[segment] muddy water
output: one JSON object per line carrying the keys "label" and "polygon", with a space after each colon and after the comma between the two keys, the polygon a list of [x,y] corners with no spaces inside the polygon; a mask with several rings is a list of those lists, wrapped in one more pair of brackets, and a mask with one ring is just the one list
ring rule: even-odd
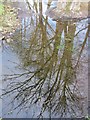
{"label": "muddy water", "polygon": [[75,117],[81,117],[86,116],[88,112],[87,110],[88,90],[87,85],[88,87],[88,62],[87,47],[88,27],[88,23],[87,19],[82,20],[77,22],[73,21],[53,21],[50,17],[45,15],[45,11],[50,7],[55,7],[57,3],[52,1],[51,3],[47,3],[47,1],[43,1],[42,3],[26,3],[26,2],[11,4],[13,3],[9,3],[12,7],[18,8],[18,17],[21,21],[21,27],[17,29],[15,33],[11,37],[12,41],[9,43],[5,43],[2,47],[2,58],[3,88],[4,90],[3,95],[2,110],[2,114],[4,118],[33,118],[42,117],[46,118]]}

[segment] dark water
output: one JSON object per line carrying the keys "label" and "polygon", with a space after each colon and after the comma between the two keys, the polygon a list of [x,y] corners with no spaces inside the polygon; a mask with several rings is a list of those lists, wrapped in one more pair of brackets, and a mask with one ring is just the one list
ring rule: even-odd
{"label": "dark water", "polygon": [[[76,21],[53,21],[50,17],[45,15],[45,11],[50,7],[56,6],[57,2],[46,3],[47,1],[37,3],[33,2],[31,4],[27,2],[28,3],[20,3],[10,4],[17,8],[21,8],[18,13],[18,17],[21,21],[21,28],[17,28],[16,32],[11,36],[12,41],[9,43],[5,43],[2,48],[2,68],[3,80],[2,78],[4,92],[3,93],[2,112],[2,116],[7,118],[8,117],[32,118],[41,117],[47,118],[70,117],[82,117],[87,115],[87,101],[88,91],[87,87],[88,79],[87,77],[88,73],[88,66],[87,59],[88,61],[87,49],[88,27],[88,23],[87,19],[75,22]],[[24,7],[21,6],[24,5]]]}

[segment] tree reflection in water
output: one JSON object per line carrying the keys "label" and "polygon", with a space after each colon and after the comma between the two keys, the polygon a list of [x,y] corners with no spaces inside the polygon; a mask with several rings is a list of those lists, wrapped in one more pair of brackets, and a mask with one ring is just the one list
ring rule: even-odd
{"label": "tree reflection in water", "polygon": [[[25,109],[29,109],[32,104],[36,104],[40,102],[41,104],[41,109],[40,113],[38,117],[42,117],[44,112],[49,110],[50,114],[50,115],[54,114],[59,114],[60,117],[71,116],[78,116],[78,111],[84,112],[83,111],[83,105],[81,99],[82,97],[78,89],[77,82],[77,71],[79,63],[80,58],[86,44],[87,39],[89,31],[89,26],[86,30],[87,32],[85,38],[82,43],[81,47],[79,49],[79,53],[75,52],[74,47],[78,48],[73,44],[75,44],[74,40],[75,40],[76,25],[73,21],[69,22],[69,21],[62,22],[60,20],[56,22],[56,29],[54,30],[52,26],[51,26],[49,22],[48,17],[45,17],[42,12],[42,2],[40,2],[39,5],[39,18],[37,15],[33,17],[29,18],[29,23],[28,28],[24,26],[24,30],[23,28],[18,32],[16,34],[13,38],[14,42],[11,43],[11,45],[18,54],[20,58],[22,65],[25,70],[25,72],[18,74],[9,75],[8,77],[4,78],[4,81],[9,80],[9,86],[8,84],[6,89],[5,87],[5,92],[2,94],[5,95],[15,93],[15,95],[12,102],[16,100],[19,100],[18,105],[13,108],[13,110],[20,108],[19,109],[19,113],[23,108]],[[34,5],[36,12],[38,12],[37,4],[35,2]],[[50,4],[50,2],[47,7],[49,8]],[[27,21],[24,20],[25,25]],[[18,41],[15,40],[18,38]],[[28,38],[26,41],[26,37]]]}

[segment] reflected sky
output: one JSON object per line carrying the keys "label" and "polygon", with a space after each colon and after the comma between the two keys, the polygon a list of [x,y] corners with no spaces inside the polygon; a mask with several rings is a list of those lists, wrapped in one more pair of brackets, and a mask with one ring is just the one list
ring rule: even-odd
{"label": "reflected sky", "polygon": [[[89,27],[86,19],[78,22],[72,21],[53,21],[50,17],[45,15],[45,11],[50,7],[55,7],[57,2],[53,2],[48,4],[45,0],[41,3],[37,3],[30,2],[31,4],[26,3],[29,7],[33,8],[34,13],[30,14],[31,15],[27,17],[21,17],[21,28],[18,28],[15,33],[11,37],[12,41],[3,45],[2,57],[3,63],[2,61],[3,71],[3,115],[5,117],[21,117],[27,118],[32,117],[36,118],[37,117],[47,117],[51,118],[56,117],[56,118],[61,117],[81,117],[87,115],[87,101],[87,94],[82,95],[82,91],[79,90],[78,80],[79,80],[83,73],[79,75],[79,68],[83,68],[83,64],[85,65],[84,69],[87,70],[87,40],[89,32]],[[17,7],[20,6],[16,3]],[[22,6],[20,10],[22,11]],[[86,90],[86,85],[85,88]]]}

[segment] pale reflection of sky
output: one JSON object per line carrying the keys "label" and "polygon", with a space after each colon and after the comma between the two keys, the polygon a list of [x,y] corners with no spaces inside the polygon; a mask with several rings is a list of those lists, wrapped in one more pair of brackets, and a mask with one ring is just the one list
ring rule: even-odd
{"label": "pale reflection of sky", "polygon": [[[20,62],[16,54],[14,53],[12,53],[12,52],[8,47],[7,45],[6,49],[7,50],[3,52],[3,73],[6,74],[4,73],[9,73],[11,69],[12,70],[15,71],[15,70],[14,67],[15,69],[15,64],[12,63],[15,62],[19,63]],[[15,118],[23,116],[22,117],[22,118],[25,117],[25,118],[30,117],[32,117],[34,111],[35,113],[36,111],[36,116],[40,110],[38,106],[36,106],[38,107],[33,110],[29,110],[29,112],[27,111],[26,113],[24,110],[19,114],[16,116],[17,111],[16,111],[13,113],[8,115],[8,117],[12,117],[10,118],[15,117],[17,117]],[[1,78],[2,72],[2,51],[0,47],[0,90],[2,86]],[[56,27],[56,22],[53,21],[49,18],[48,20],[50,24],[53,28],[54,30]],[[47,1],[49,0],[43,0],[45,4],[43,4],[43,11],[45,17],[45,12],[47,8]],[[52,7],[55,7],[56,6],[56,2],[54,2],[56,1],[52,2]],[[79,39],[82,39],[82,34],[79,34]],[[30,3],[33,4],[33,0],[29,0]],[[81,28],[81,26],[80,25],[82,24],[77,24],[79,25],[77,26]],[[0,110],[0,117],[1,115],[2,109],[1,109]],[[62,37],[63,39],[64,34],[63,32]],[[0,100],[0,108],[1,108],[1,102]],[[86,34],[83,34],[83,38],[85,35]],[[76,31],[80,29],[78,28],[77,29]],[[6,107],[5,105],[2,107]],[[46,112],[45,115],[46,116],[47,116]],[[7,107],[7,110],[6,111],[9,109]],[[50,32],[49,29],[48,31]],[[83,32],[85,32],[84,30]],[[9,60],[11,61],[8,61]]]}
{"label": "pale reflection of sky", "polygon": [[[0,96],[2,93],[2,89],[1,91],[2,87],[2,76],[1,78],[2,74],[2,49],[0,45]],[[2,100],[0,98],[0,118],[2,115]]]}

